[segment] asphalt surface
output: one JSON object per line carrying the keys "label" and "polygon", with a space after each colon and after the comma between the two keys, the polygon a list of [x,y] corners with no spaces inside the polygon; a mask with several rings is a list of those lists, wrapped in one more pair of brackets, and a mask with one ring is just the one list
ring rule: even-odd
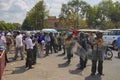
{"label": "asphalt surface", "polygon": [[37,64],[32,66],[35,68],[28,70],[25,67],[25,60],[20,60],[20,58],[17,59],[17,61],[12,61],[12,56],[13,58],[14,54],[8,54],[9,58],[10,61],[11,59],[11,62],[7,63],[7,65],[4,72],[3,79],[4,80],[120,80],[120,60],[117,56],[117,51],[112,51],[113,53],[113,58],[110,60],[106,60],[104,61],[104,65],[103,70],[104,76],[100,76],[96,74],[95,76],[90,76],[91,72],[91,60],[88,60],[87,66],[83,71],[79,70],[77,70],[77,68],[79,64],[79,57],[76,55],[74,55],[70,64],[71,65],[68,65],[64,62],[66,62],[66,54],[65,56],[61,56],[62,51],[59,52],[48,55],[50,56],[37,58]]}

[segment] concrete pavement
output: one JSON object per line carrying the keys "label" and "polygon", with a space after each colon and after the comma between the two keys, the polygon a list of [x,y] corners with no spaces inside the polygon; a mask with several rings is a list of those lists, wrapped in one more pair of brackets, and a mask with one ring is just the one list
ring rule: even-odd
{"label": "concrete pavement", "polygon": [[[70,65],[68,67],[65,63],[66,59],[65,60],[65,56],[60,56],[60,55],[62,52],[50,54],[50,55],[44,58],[37,58],[37,63],[38,64],[34,65],[34,69],[26,70],[25,67],[25,60],[22,60],[22,61],[18,59],[17,61],[13,61],[7,64],[3,77],[3,80],[120,80],[120,59],[119,59],[116,57],[117,55],[116,51],[113,51],[114,55],[112,59],[113,60],[105,60],[104,63],[104,69],[103,71],[105,75],[100,77],[101,76],[95,75],[97,76],[90,76],[91,70],[91,60],[88,61],[87,66],[83,71],[78,70],[76,69],[78,65],[79,61],[79,57],[75,55],[73,57]],[[13,54],[9,54],[9,56],[13,56]]]}

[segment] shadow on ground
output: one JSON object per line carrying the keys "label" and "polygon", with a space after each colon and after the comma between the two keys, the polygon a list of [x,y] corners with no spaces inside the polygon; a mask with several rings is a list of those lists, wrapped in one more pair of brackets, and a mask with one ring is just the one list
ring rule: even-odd
{"label": "shadow on ground", "polygon": [[65,60],[67,59],[67,56],[66,56],[62,59]]}
{"label": "shadow on ground", "polygon": [[89,76],[84,79],[87,80],[102,80],[101,76],[97,75],[93,76],[89,75]]}
{"label": "shadow on ground", "polygon": [[80,70],[77,68],[74,70],[69,70],[70,75],[71,74],[75,74],[78,75],[78,74],[82,75],[82,71],[84,70]]}
{"label": "shadow on ground", "polygon": [[59,68],[64,68],[69,66],[69,65],[66,61],[65,63],[59,64],[58,65]]}
{"label": "shadow on ground", "polygon": [[12,74],[18,74],[23,73],[28,70],[24,68],[26,67],[24,66],[19,66],[21,67],[16,67],[16,69],[12,71],[11,75]]}
{"label": "shadow on ground", "polygon": [[55,56],[60,57],[64,56],[64,54],[63,54],[59,54]]}

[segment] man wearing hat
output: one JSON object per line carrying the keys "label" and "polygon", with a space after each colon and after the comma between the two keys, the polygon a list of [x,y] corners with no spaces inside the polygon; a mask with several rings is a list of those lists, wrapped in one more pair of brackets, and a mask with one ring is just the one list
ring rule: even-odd
{"label": "man wearing hat", "polygon": [[[101,32],[97,32],[96,34],[96,38],[93,40],[92,44],[93,48],[92,55],[92,64],[91,73],[92,71],[91,75],[95,75],[96,71],[97,68],[98,70],[98,74],[101,75],[103,75],[103,67],[104,53],[104,43],[102,39],[102,33]],[[98,69],[97,67],[97,61],[98,63]]]}
{"label": "man wearing hat", "polygon": [[32,67],[33,55],[33,43],[31,38],[29,37],[32,36],[28,33],[26,34],[27,38],[25,40],[26,48],[27,52],[26,65],[26,69],[28,66],[28,69],[31,69]]}

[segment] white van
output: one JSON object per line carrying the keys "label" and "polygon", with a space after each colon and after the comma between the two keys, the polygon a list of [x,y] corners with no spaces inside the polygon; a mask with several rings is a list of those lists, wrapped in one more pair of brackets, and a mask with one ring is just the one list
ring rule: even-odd
{"label": "white van", "polygon": [[120,29],[108,29],[107,32],[108,30],[108,34],[104,35],[103,36],[103,40],[104,40],[106,44],[111,45],[112,45],[114,49],[117,49],[116,41],[117,39],[120,35]]}
{"label": "white van", "polygon": [[57,33],[59,32],[55,29],[42,29],[42,32],[46,32],[51,33],[49,32],[53,33]]}

